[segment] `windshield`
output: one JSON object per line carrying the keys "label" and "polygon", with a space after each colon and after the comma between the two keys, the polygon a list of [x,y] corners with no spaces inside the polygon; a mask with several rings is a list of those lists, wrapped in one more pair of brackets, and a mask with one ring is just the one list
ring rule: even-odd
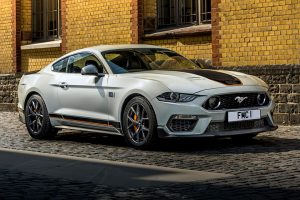
{"label": "windshield", "polygon": [[117,74],[135,72],[149,70],[167,70],[196,69],[200,69],[196,64],[184,57],[172,51],[164,49],[142,49],[127,49],[107,51],[102,53],[103,56],[113,72],[113,73]]}

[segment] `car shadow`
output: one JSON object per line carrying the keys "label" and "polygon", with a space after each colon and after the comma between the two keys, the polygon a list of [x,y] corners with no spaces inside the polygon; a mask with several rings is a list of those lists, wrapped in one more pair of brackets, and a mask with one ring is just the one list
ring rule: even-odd
{"label": "car shadow", "polygon": [[[2,186],[0,188],[0,199],[128,199],[132,200],[147,199],[190,199],[231,200],[235,199],[252,200],[269,199],[267,200],[292,199],[299,199],[299,187],[293,187],[289,188],[281,186],[266,184],[258,186],[248,184],[247,180],[235,177],[199,182],[176,184],[170,184],[165,186],[137,187],[129,187],[126,185],[117,187],[103,184],[96,184],[91,182],[53,177],[35,173],[29,173],[0,169]],[[136,176],[130,177],[136,180]],[[80,173],[87,173],[86,170]]]}
{"label": "car shadow", "polygon": [[[260,135],[249,141],[245,142],[233,140],[229,138],[211,138],[177,139],[163,139],[159,140],[156,144],[147,149],[146,151],[158,152],[162,151],[165,152],[188,153],[195,153],[199,152],[224,154],[232,153],[236,154],[251,153],[286,152],[294,150],[300,150],[300,139],[293,138],[284,138],[268,135]],[[132,148],[126,144],[123,138],[118,136],[105,135],[94,133],[89,132],[71,131],[60,133],[55,139],[59,141],[69,141],[81,143],[97,144],[102,145],[106,145],[111,147],[115,147]]]}

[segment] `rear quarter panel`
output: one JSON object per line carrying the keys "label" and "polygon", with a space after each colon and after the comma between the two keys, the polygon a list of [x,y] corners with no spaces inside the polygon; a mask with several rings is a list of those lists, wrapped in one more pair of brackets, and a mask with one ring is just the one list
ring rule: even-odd
{"label": "rear quarter panel", "polygon": [[39,73],[27,75],[23,75],[23,76],[20,81],[18,88],[18,96],[19,100],[18,107],[24,110],[25,106],[26,100],[31,94],[36,93],[42,97],[47,107],[49,113],[50,113],[54,112],[57,108],[58,103],[57,96],[57,90],[56,86],[57,82],[55,76],[51,73],[43,72],[39,72]]}

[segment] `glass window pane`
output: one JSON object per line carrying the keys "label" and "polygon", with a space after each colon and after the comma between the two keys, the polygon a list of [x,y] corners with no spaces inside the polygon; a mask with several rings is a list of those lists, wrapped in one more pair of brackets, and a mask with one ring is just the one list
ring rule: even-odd
{"label": "glass window pane", "polygon": [[53,65],[53,71],[58,72],[66,72],[66,68],[67,64],[66,66],[68,59],[69,58],[64,58],[66,59],[61,60],[54,64]]}
{"label": "glass window pane", "polygon": [[52,40],[59,37],[60,29],[60,22],[59,24],[60,16],[60,0],[33,0],[32,3],[32,12],[33,22],[32,26],[33,34],[33,40]]}
{"label": "glass window pane", "polygon": [[103,71],[103,66],[95,56],[89,53],[81,53],[79,54],[78,54],[70,56],[68,61],[67,68],[67,73],[81,73],[81,69],[86,66],[91,64],[98,68],[98,72],[102,73]]}
{"label": "glass window pane", "polygon": [[35,39],[39,39],[43,38],[43,27],[44,29],[43,22],[43,8],[44,8],[43,4],[43,0],[34,0],[33,3],[33,7],[32,11],[33,17],[33,38]]}
{"label": "glass window pane", "polygon": [[201,16],[200,17],[201,23],[206,23],[211,21],[211,1],[209,0],[199,0],[201,1],[200,8],[201,8],[200,13]]}
{"label": "glass window pane", "polygon": [[186,24],[196,24],[197,22],[197,12],[198,0],[180,0],[179,3],[179,24],[185,25]]}
{"label": "glass window pane", "polygon": [[175,0],[159,0],[158,3],[158,22],[160,27],[168,26],[172,25],[176,25],[176,4],[177,1]]}

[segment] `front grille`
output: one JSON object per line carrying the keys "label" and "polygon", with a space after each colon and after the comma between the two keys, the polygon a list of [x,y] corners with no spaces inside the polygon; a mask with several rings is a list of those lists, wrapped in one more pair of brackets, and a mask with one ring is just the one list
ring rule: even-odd
{"label": "front grille", "polygon": [[206,131],[208,133],[212,132],[227,131],[231,131],[245,129],[250,129],[261,128],[268,125],[268,122],[266,118],[262,119],[256,120],[247,121],[235,122],[227,123],[229,122],[211,122]]}
{"label": "front grille", "polygon": [[194,128],[198,120],[192,119],[171,119],[168,124],[168,128],[173,132],[181,132],[192,131]]}
{"label": "front grille", "polygon": [[[269,104],[270,100],[267,94],[266,99],[266,100],[263,105],[259,105],[258,103],[257,96],[261,93],[234,93],[236,94],[231,94],[221,95],[217,96],[220,98],[220,105],[219,107],[215,109],[211,109],[208,104],[208,99],[203,105],[203,106],[205,109],[212,110],[231,109],[244,108],[249,108],[254,107],[265,106]],[[246,98],[241,102],[239,103],[237,99],[235,98],[239,97]]]}

